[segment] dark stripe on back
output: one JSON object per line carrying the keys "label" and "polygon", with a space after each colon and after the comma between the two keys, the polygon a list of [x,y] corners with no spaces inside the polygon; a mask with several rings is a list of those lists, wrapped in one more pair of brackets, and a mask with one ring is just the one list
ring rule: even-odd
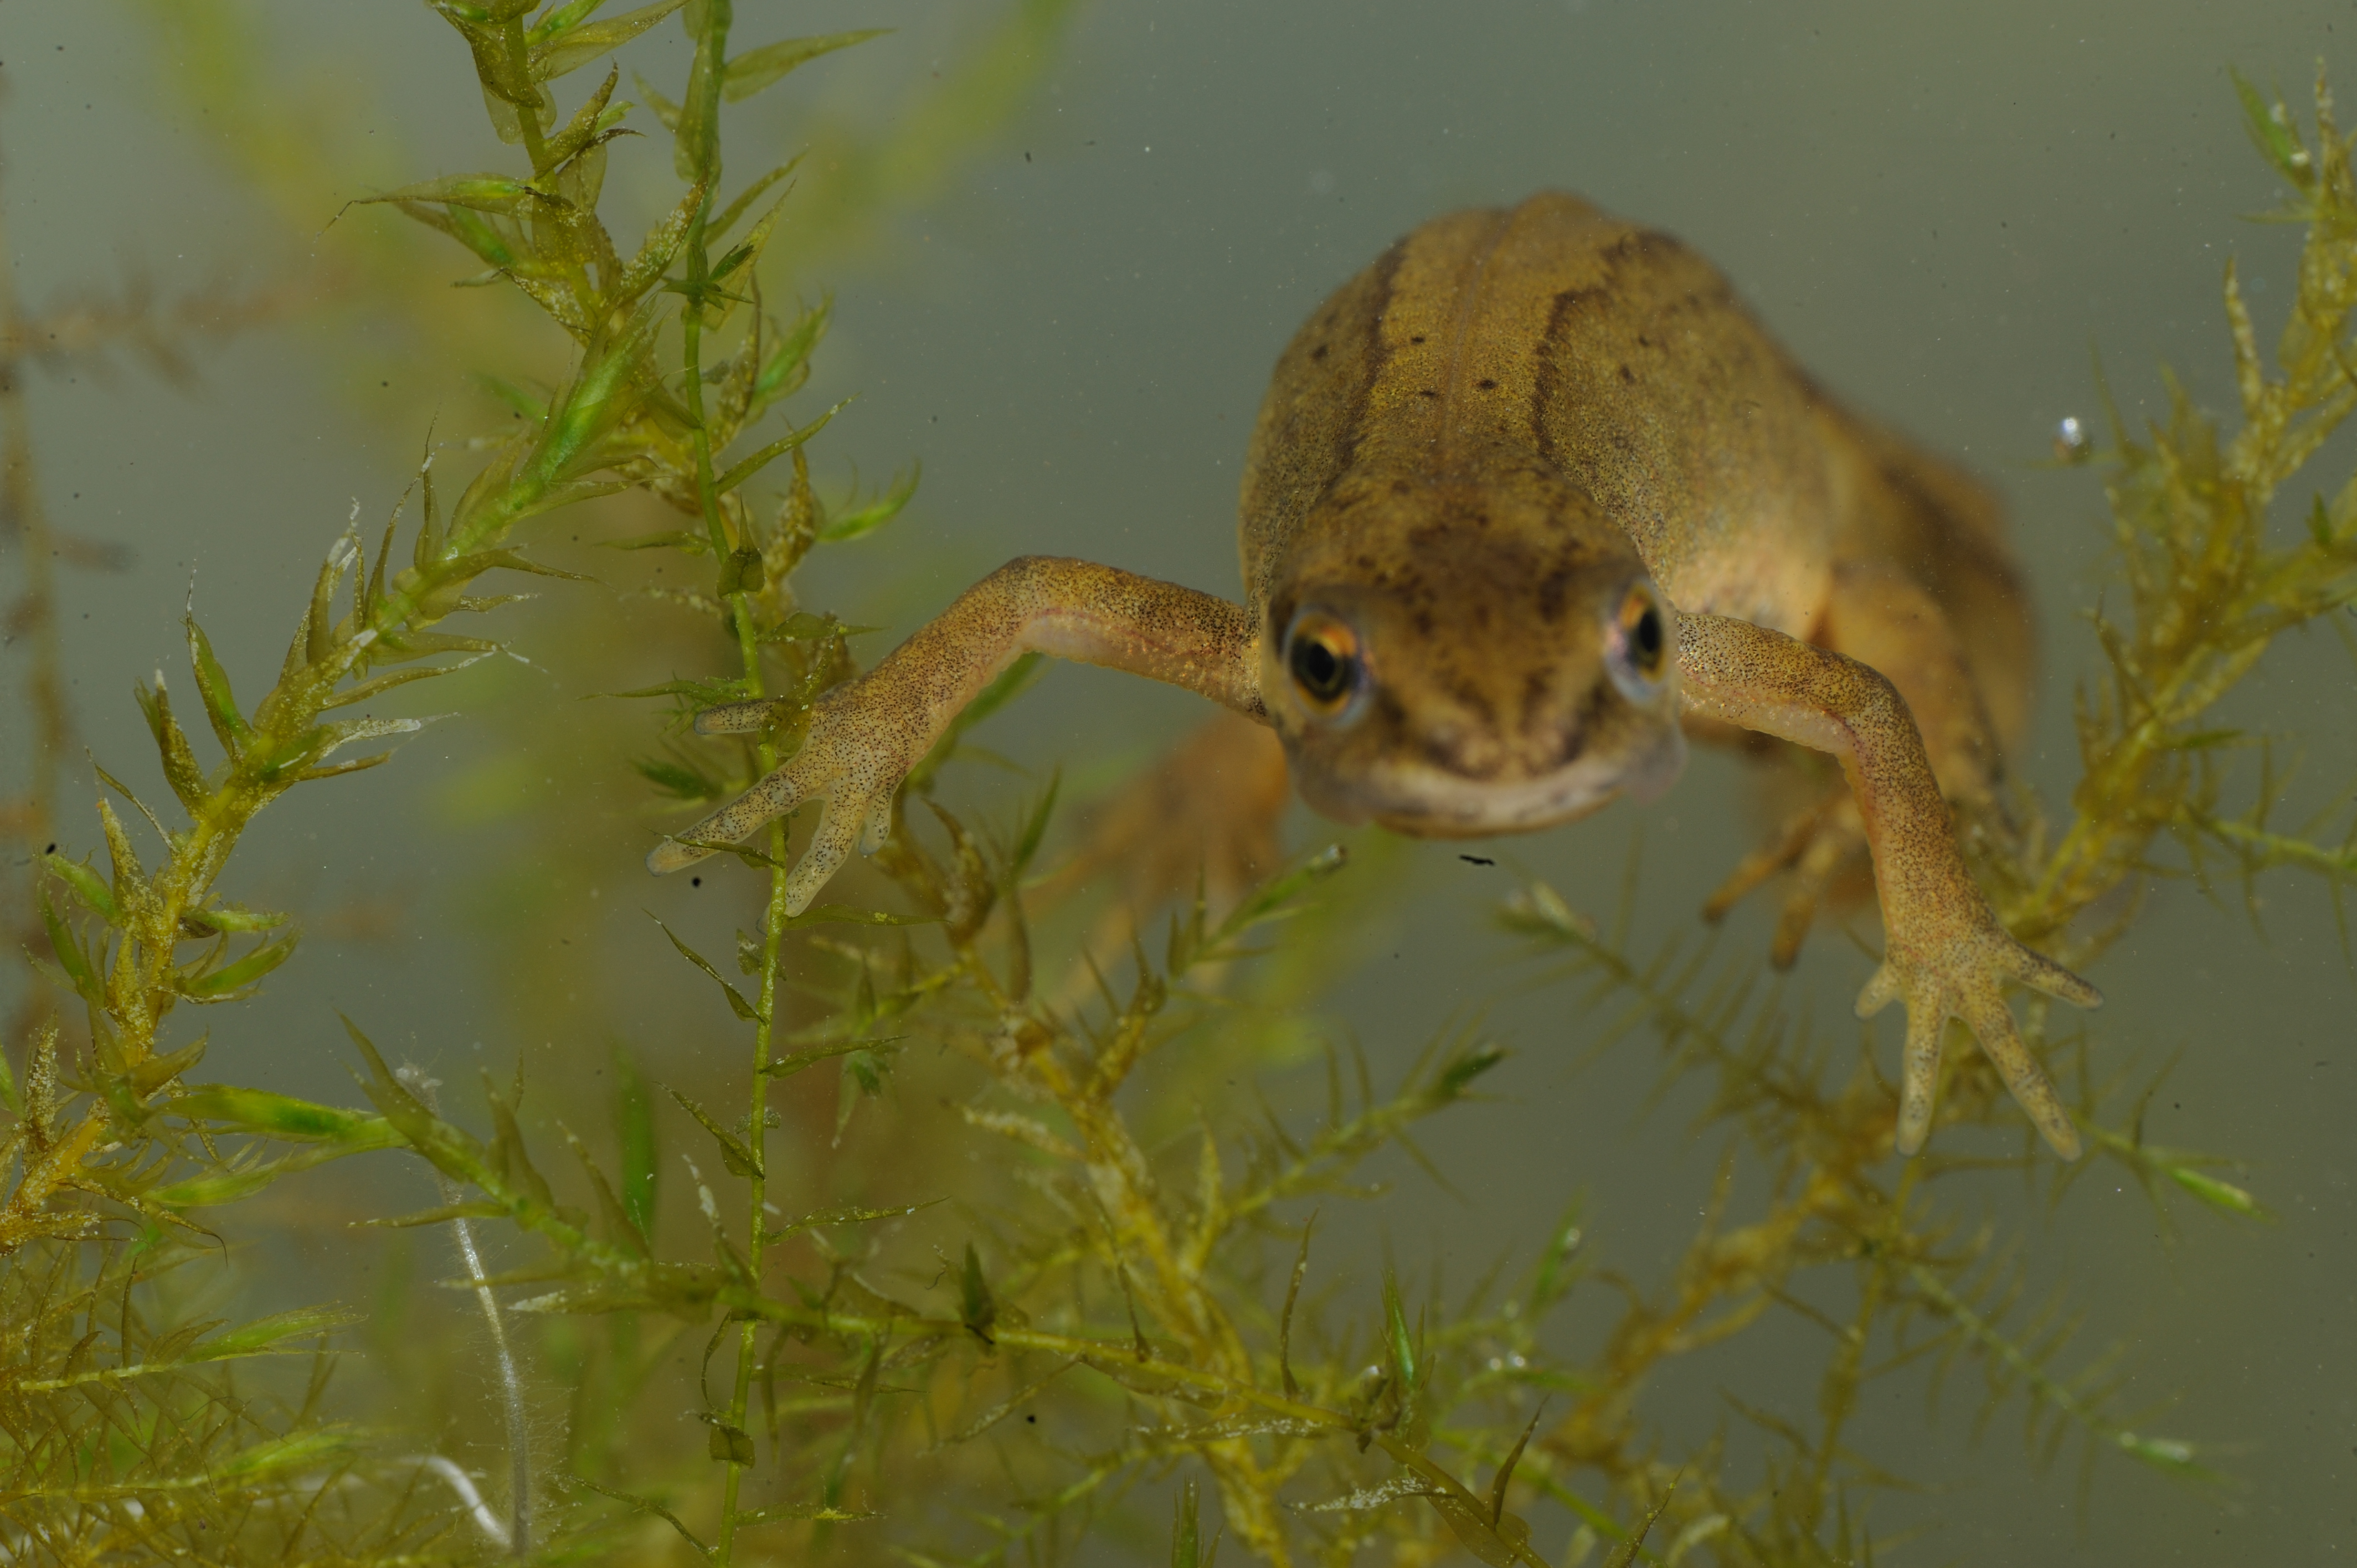
{"label": "dark stripe on back", "polygon": [[1389,365],[1390,351],[1383,339],[1383,325],[1394,297],[1396,276],[1406,257],[1412,235],[1402,239],[1386,250],[1371,269],[1376,287],[1370,310],[1355,327],[1366,338],[1359,383],[1351,389],[1335,460],[1335,468],[1310,504],[1310,510],[1330,492],[1336,483],[1353,467],[1359,446],[1364,441],[1373,392]]}

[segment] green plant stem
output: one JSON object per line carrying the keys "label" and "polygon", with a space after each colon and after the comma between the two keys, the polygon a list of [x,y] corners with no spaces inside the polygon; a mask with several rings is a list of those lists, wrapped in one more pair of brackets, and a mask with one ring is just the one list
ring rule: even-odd
{"label": "green plant stem", "polygon": [[[539,125],[536,105],[527,103],[514,105],[521,125],[524,145],[536,179],[550,173],[545,141]],[[519,81],[531,82],[530,48],[522,13],[505,23],[502,36],[510,56],[510,68]]]}
{"label": "green plant stem", "polygon": [[[705,35],[700,38],[702,104],[685,107],[707,131],[695,172],[705,194],[691,221],[683,247],[687,274],[687,307],[683,313],[683,391],[692,420],[697,500],[714,557],[726,575],[732,553],[716,489],[711,434],[705,417],[701,347],[705,290],[709,286],[707,225],[719,172],[717,113],[731,11],[728,0],[708,0]],[[757,1155],[749,1175],[746,1248],[751,1277],[758,1291],[765,1250],[767,1091],[778,1003],[777,969],[787,920],[787,836],[783,821],[771,822],[767,834],[770,860],[759,1006],[746,1136]],[[737,637],[745,695],[757,698],[766,692],[750,596],[741,591],[728,596],[729,623]],[[744,1432],[758,1351],[758,1320],[749,1317],[739,1326],[737,1362],[726,1422],[736,1432]],[[744,1466],[731,1459],[727,1466],[716,1558],[721,1564],[732,1562]],[[762,775],[779,763],[777,744],[766,738],[756,748]]]}
{"label": "green plant stem", "polygon": [[2193,1460],[2190,1447],[2179,1440],[2147,1436],[2107,1420],[2004,1336],[1980,1313],[1948,1287],[1936,1273],[1919,1262],[1905,1266],[1906,1282],[1987,1356],[2020,1380],[2034,1397],[2078,1425],[2094,1440],[2162,1469],[2199,1478],[2216,1480],[2214,1474]]}

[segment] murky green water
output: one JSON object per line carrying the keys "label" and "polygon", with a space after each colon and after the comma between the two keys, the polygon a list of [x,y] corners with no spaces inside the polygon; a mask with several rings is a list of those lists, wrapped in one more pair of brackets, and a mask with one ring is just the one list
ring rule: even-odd
{"label": "murky green water", "polygon": [[[1399,233],[1439,211],[1559,185],[1683,236],[1719,263],[1796,355],[1847,400],[1964,458],[2005,492],[2042,604],[2047,664],[2029,776],[2056,804],[2074,775],[2069,693],[2098,663],[2077,614],[2101,588],[2104,514],[2093,478],[2041,466],[2057,419],[2093,415],[2092,345],[2129,413],[2156,408],[2161,362],[2212,404],[2232,402],[2217,285],[2225,256],[2240,255],[2264,328],[2289,283],[2289,235],[2239,220],[2276,199],[2236,120],[2227,68],[2299,97],[2319,53],[2341,71],[2346,8],[2287,5],[1880,5],[1148,4],[1087,4],[1001,135],[906,182],[880,223],[800,254],[794,281],[839,299],[823,383],[859,394],[834,448],[874,476],[921,456],[921,499],[889,533],[813,571],[809,596],[899,634],[1012,553],[1077,553],[1225,594],[1236,591],[1232,513],[1241,449],[1275,352],[1314,303]],[[2072,1457],[2041,1471],[2023,1451],[2018,1402],[1971,1437],[1979,1390],[1962,1372],[1929,1417],[1921,1379],[1878,1384],[1857,1440],[1875,1462],[1931,1488],[1873,1502],[1878,1530],[1931,1522],[1905,1561],[2322,1563],[2357,1540],[2357,1364],[2352,1361],[2350,972],[2321,889],[2288,875],[2264,884],[2255,920],[2235,886],[2163,883],[2133,936],[2099,968],[2096,1071],[2143,1076],[2177,1058],[2147,1122],[2156,1140],[2239,1155],[2277,1224],[2243,1230],[2190,1212],[2172,1243],[2133,1184],[2098,1168],[2057,1206],[2006,1179],[1979,1194],[1992,1223],[2022,1233],[2028,1291],[2062,1293],[2086,1317],[2081,1356],[2118,1347],[2128,1398],[2243,1479],[2232,1506],[2103,1455],[2083,1494]],[[1492,1103],[1455,1113],[1427,1144],[1469,1206],[1399,1163],[1389,1196],[1334,1222],[1341,1255],[1370,1260],[1377,1239],[1468,1281],[1585,1191],[1598,1258],[1656,1282],[1690,1235],[1721,1149],[1690,1140],[1691,1089],[1653,1104],[1651,1047],[1633,1040],[1574,1071],[1594,1028],[1485,924],[1514,866],[1545,876],[1582,908],[1608,907],[1641,824],[1641,930],[1677,929],[1749,842],[1740,768],[1705,755],[1667,799],[1528,841],[1419,848],[1396,929],[1330,1003],[1383,1069],[1475,1009],[1517,1050]],[[81,735],[102,758],[145,750],[126,687],[173,654],[189,581],[233,669],[266,670],[312,559],[359,500],[378,513],[465,367],[306,308],[211,353],[186,394],[137,370],[34,382],[43,489],[58,526],[135,551],[129,574],[68,577],[65,629]],[[0,148],[18,290],[35,304],[92,278],[184,285],[332,276],[352,218],[289,228],[226,168],[127,6],[19,3],[0,13]],[[429,803],[460,793],[493,739],[460,725],[361,782],[385,825],[353,843],[328,801],[298,800],[264,822],[246,870],[259,899],[392,911],[381,933],[318,944],[208,1067],[295,1091],[349,1098],[329,1008],[345,1007],[425,1055],[562,1064],[562,1043],[503,1036],[458,912],[485,903]],[[373,177],[470,166],[487,141],[451,37],[411,8],[278,5],[293,80],[398,145]],[[831,115],[875,127],[979,33],[983,5],[775,6],[796,33],[892,22],[897,37],[823,68],[769,124],[786,147]],[[1064,670],[991,733],[997,750],[1079,775],[1148,751],[1192,721],[1191,701],[1096,671]],[[2347,655],[2321,635],[2283,646],[2227,713],[2301,759],[2288,816],[2324,806],[2357,774]],[[1737,1425],[1722,1395],[1806,1413],[1824,1341],[1796,1318],[1675,1367],[1649,1394],[1648,1417],[1677,1444]],[[1821,934],[1794,985],[1837,1041],[1867,959]],[[603,885],[618,906],[681,907],[687,894],[641,886],[637,827],[618,824]],[[608,761],[557,750],[527,768],[546,779]],[[620,985],[620,1004],[651,1044],[664,1020]],[[1729,951],[1766,943],[1757,910],[1729,929]],[[1606,1321],[1598,1300],[1562,1325],[1569,1345]],[[508,673],[569,702],[562,671]]]}

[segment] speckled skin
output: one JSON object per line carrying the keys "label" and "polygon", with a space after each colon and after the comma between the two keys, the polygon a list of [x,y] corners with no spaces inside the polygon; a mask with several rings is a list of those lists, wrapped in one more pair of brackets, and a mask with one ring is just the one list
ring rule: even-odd
{"label": "speckled skin", "polygon": [[[865,832],[871,846],[889,828],[892,791],[963,705],[1016,656],[1034,649],[1184,684],[1275,729],[1303,796],[1326,813],[1430,837],[1534,829],[1667,786],[1683,758],[1683,733],[1759,732],[1836,756],[1873,860],[1887,958],[1859,998],[1861,1015],[1903,998],[1910,1021],[1896,1146],[1911,1154],[1928,1133],[1945,1019],[1964,1017],[2051,1147],[2075,1157],[2076,1132],[2002,1000],[2008,979],[2091,1006],[2093,988],[2017,943],[1998,926],[1961,861],[1944,800],[1986,797],[2027,709],[2031,654],[2028,615],[1994,509],[1972,484],[1846,413],[1819,392],[1738,305],[1720,274],[1672,239],[1625,225],[1569,197],[1544,193],[1510,210],[1465,211],[1427,223],[1335,293],[1283,352],[1252,442],[1241,508],[1245,606],[1079,561],[1023,558],[986,578],[867,674],[821,699],[802,752],[740,799],[649,857],[656,871],[678,869],[813,795],[830,804],[791,881],[789,903],[802,908]],[[1297,619],[1346,628],[1361,665],[1358,695],[1338,712],[1306,694],[1286,662]],[[1630,639],[1636,607],[1667,599],[1675,654],[1646,680]],[[704,714],[706,731],[759,726],[764,711],[754,705]]]}

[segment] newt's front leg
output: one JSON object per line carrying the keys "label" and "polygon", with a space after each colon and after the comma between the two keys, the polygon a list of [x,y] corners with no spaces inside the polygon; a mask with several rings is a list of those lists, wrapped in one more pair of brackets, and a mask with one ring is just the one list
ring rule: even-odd
{"label": "newt's front leg", "polygon": [[[649,869],[662,875],[694,864],[811,798],[826,797],[825,813],[788,880],[787,905],[792,914],[804,909],[857,843],[872,852],[890,830],[892,799],[905,775],[924,757],[958,712],[1016,659],[1028,650],[1116,668],[1189,688],[1251,717],[1266,721],[1259,694],[1256,620],[1244,607],[1199,592],[1082,561],[1024,556],[984,578],[867,673],[826,693],[813,706],[806,739],[795,756],[726,807],[659,846],[648,857]],[[754,702],[711,710],[697,718],[702,734],[757,729],[768,719],[768,704]]]}
{"label": "newt's front leg", "polygon": [[1909,1026],[1896,1147],[1906,1155],[1920,1149],[1929,1130],[1945,1022],[1962,1017],[2048,1144],[2065,1160],[2078,1156],[2080,1140],[2050,1081],[2021,1040],[2001,991],[2008,979],[2083,1006],[2100,1005],[2101,994],[2083,980],[2015,940],[1997,922],[1963,862],[1925,746],[1904,701],[1886,677],[1852,659],[1738,620],[1706,615],[1681,615],[1678,638],[1681,697],[1689,711],[1836,755],[1865,821],[1886,933],[1886,961],[1860,993],[1857,1009],[1862,1018],[1903,997]]}

